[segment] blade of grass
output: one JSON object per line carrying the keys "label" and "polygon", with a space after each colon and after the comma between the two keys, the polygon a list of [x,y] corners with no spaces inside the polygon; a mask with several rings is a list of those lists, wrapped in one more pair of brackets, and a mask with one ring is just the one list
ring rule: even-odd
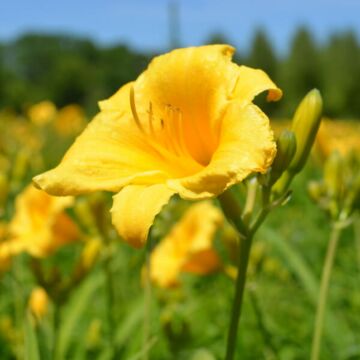
{"label": "blade of grass", "polygon": [[102,274],[96,274],[87,279],[80,287],[80,288],[72,298],[66,307],[62,322],[60,325],[58,342],[58,346],[57,359],[65,359],[67,351],[71,342],[72,336],[77,325],[80,321],[87,306],[92,296],[95,292],[100,286],[103,280]]}
{"label": "blade of grass", "polygon": [[34,320],[31,318],[31,314],[30,313],[26,313],[24,321],[24,334],[25,352],[24,356],[25,360],[40,360],[40,356],[37,338],[36,333],[36,331],[33,324]]}
{"label": "blade of grass", "polygon": [[[263,236],[273,247],[279,254],[300,282],[313,305],[316,306],[320,287],[319,282],[311,268],[306,262],[301,254],[293,247],[289,241],[270,228],[265,225],[260,232]],[[344,321],[333,313],[329,307],[326,317],[325,325],[325,332],[333,346],[333,348],[339,350],[347,344],[352,337],[352,332]]]}

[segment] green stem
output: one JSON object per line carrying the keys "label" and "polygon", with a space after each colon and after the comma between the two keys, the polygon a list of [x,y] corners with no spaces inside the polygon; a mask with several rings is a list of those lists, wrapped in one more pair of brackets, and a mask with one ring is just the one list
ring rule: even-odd
{"label": "green stem", "polygon": [[270,193],[267,188],[263,194],[263,209],[249,229],[242,220],[241,215],[241,209],[237,201],[229,190],[219,196],[219,200],[225,215],[233,224],[236,228],[239,234],[239,251],[237,276],[235,284],[235,295],[233,303],[227,343],[227,347],[225,360],[230,360],[234,359],[239,321],[240,320],[244,289],[245,287],[247,269],[253,236],[258,228],[265,219],[269,211],[268,204]]}
{"label": "green stem", "polygon": [[227,191],[221,194],[218,198],[220,202],[223,211],[226,217],[235,227],[239,233],[239,235],[245,237],[248,231],[247,227],[242,220],[242,211],[239,205],[231,191],[227,189]]}
{"label": "green stem", "polygon": [[115,297],[113,285],[113,277],[111,265],[112,255],[112,250],[110,241],[106,241],[107,243],[107,251],[106,256],[103,263],[103,267],[105,275],[106,298],[107,302],[107,308],[106,312],[108,327],[108,339],[110,348],[113,353],[114,351],[114,339],[113,335],[114,335],[115,322],[113,316],[114,305]]}
{"label": "green stem", "polygon": [[227,342],[227,347],[225,359],[230,360],[234,359],[235,352],[239,320],[240,320],[241,310],[246,279],[246,275],[248,263],[252,240],[252,236],[251,235],[244,238],[240,238],[239,248],[238,269],[235,287],[235,295],[233,303],[232,310],[231,318]]}
{"label": "green stem", "polygon": [[[22,292],[21,279],[18,279],[18,275],[19,271],[18,261],[15,260],[12,269],[12,275],[10,279],[11,283],[11,288],[14,301],[13,300],[14,310],[14,323],[19,327],[22,322],[24,305],[23,302],[24,297]],[[22,357],[18,350],[19,346],[16,346],[15,355],[16,359],[21,359]]]}
{"label": "green stem", "polygon": [[151,310],[151,270],[150,261],[151,249],[152,245],[151,236],[149,236],[146,248],[146,269],[145,273],[144,296],[144,322],[143,337],[142,360],[149,360],[149,353],[151,346],[149,346],[150,342],[150,332]]}
{"label": "green stem", "polygon": [[273,193],[279,195],[284,194],[288,189],[293,179],[295,174],[288,171],[287,169],[275,183],[272,188]]}
{"label": "green stem", "polygon": [[255,204],[258,185],[257,178],[253,178],[248,181],[247,195],[243,213],[243,219],[245,224],[249,223],[254,210]]}
{"label": "green stem", "polygon": [[53,305],[54,305],[53,320],[53,345],[52,349],[53,359],[59,359],[58,349],[59,343],[59,331],[61,318],[60,317],[61,310],[61,306],[58,302],[57,304],[54,300]]}
{"label": "green stem", "polygon": [[360,271],[360,217],[357,215],[355,215],[354,225],[355,242],[357,258],[358,267],[359,273]]}
{"label": "green stem", "polygon": [[313,338],[312,345],[311,360],[318,360],[320,355],[321,342],[323,330],[323,326],[327,299],[330,279],[332,269],[337,246],[341,232],[341,227],[334,223],[332,227],[331,235],[329,241],[327,251],[323,268],[321,281],[320,290],[318,301],[315,321]]}

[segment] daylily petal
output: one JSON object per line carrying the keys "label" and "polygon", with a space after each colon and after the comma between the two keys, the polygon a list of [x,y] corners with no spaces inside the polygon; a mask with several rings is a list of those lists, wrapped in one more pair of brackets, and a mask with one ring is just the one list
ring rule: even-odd
{"label": "daylily petal", "polygon": [[259,69],[255,69],[244,66],[240,66],[238,70],[238,80],[234,89],[232,97],[233,98],[239,101],[250,102],[254,99],[256,95],[268,90],[267,101],[275,101],[279,100],[282,96],[282,92],[272,81],[265,72]]}
{"label": "daylily petal", "polygon": [[13,250],[26,251],[36,257],[43,257],[52,253],[65,244],[78,240],[80,236],[80,232],[77,226],[64,211],[65,209],[73,204],[74,199],[70,197],[53,197],[42,191],[35,189],[31,184],[17,197],[15,205],[15,214],[9,226],[9,233],[10,237],[9,244]]}
{"label": "daylily petal", "polygon": [[176,285],[181,272],[188,272],[198,274],[204,274],[209,273],[219,268],[221,264],[219,257],[213,247],[213,243],[215,232],[223,225],[223,213],[209,201],[195,203],[187,210],[179,222],[176,223],[170,232],[155,248],[151,255],[150,262],[150,269],[151,279],[161,287],[166,287]]}
{"label": "daylily petal", "polygon": [[150,186],[134,185],[127,186],[113,197],[114,202],[111,210],[112,214],[112,221],[118,232],[123,239],[134,247],[142,247],[146,242],[149,231],[155,217],[161,210],[163,206],[167,203],[174,192],[165,186],[160,184]]}
{"label": "daylily petal", "polygon": [[147,184],[160,183],[170,177],[187,175],[199,169],[199,165],[162,148],[157,147],[152,139],[148,140],[136,125],[129,110],[130,94],[131,83],[121,88],[113,97],[100,103],[102,110],[91,122],[68,151],[58,166],[54,169],[37,176],[33,180],[38,187],[53,195],[75,195],[100,190],[104,190],[117,192],[127,184]]}
{"label": "daylily petal", "polygon": [[166,126],[166,121],[174,122],[172,112],[181,116],[186,145],[193,157],[201,164],[207,164],[218,142],[218,135],[213,128],[221,113],[236,83],[238,66],[230,61],[235,49],[227,45],[213,45],[175,50],[169,53],[155,58],[150,64],[147,70],[135,82],[134,89],[138,106],[144,118],[151,102],[154,112],[158,118],[164,119]]}
{"label": "daylily petal", "polygon": [[184,178],[167,181],[168,186],[180,194],[181,197],[188,199],[202,199],[216,196],[224,191],[230,186],[245,179],[248,175],[254,172],[264,172],[271,164],[276,153],[276,146],[273,138],[273,134],[269,124],[269,120],[263,112],[256,106],[252,104],[244,106],[240,103],[233,102],[228,108],[223,120],[219,145],[212,158],[210,163],[205,169],[194,175]]}
{"label": "daylily petal", "polygon": [[208,274],[217,270],[221,267],[221,263],[220,259],[218,255],[214,249],[207,249],[200,252],[192,254],[187,261],[183,266],[181,270],[184,272],[186,272],[199,275],[203,275]]}
{"label": "daylily petal", "polygon": [[245,103],[251,102],[255,96],[264,91],[269,89],[268,100],[278,100],[283,94],[262,70],[254,69],[232,63],[231,59],[234,49],[227,45],[214,45],[174,50],[167,54],[155,58],[144,73],[134,82],[135,99],[142,119],[146,118],[150,103],[159,121],[170,122],[175,122],[174,116],[181,116],[182,128],[185,143],[192,157],[203,165],[207,165],[219,142],[218,127],[220,120],[229,100],[236,100]]}

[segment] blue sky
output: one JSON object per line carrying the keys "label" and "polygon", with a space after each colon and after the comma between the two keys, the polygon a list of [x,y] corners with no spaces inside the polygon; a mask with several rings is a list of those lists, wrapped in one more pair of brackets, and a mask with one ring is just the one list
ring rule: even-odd
{"label": "blue sky", "polygon": [[[247,47],[255,28],[260,27],[266,30],[278,50],[284,51],[296,28],[301,25],[306,25],[313,31],[317,41],[323,41],[330,34],[336,31],[344,31],[353,29],[360,38],[360,0],[177,0],[179,8],[181,46],[200,45],[210,33],[222,32],[230,39],[232,44],[243,49]],[[0,0],[0,40],[12,39],[27,31],[56,32],[64,32],[90,37],[102,44],[124,42],[138,49],[155,50],[165,50],[169,43],[168,0]]]}

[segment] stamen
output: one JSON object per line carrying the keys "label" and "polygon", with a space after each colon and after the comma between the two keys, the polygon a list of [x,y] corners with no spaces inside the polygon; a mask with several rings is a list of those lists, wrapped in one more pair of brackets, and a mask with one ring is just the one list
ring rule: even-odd
{"label": "stamen", "polygon": [[150,130],[150,134],[155,137],[156,137],[156,136],[153,125],[153,111],[152,104],[153,103],[149,102],[148,118],[149,128]]}
{"label": "stamen", "polygon": [[131,85],[130,94],[130,105],[133,117],[136,124],[139,130],[143,133],[145,133],[138,116],[136,108],[135,101],[134,87],[132,86]]}

